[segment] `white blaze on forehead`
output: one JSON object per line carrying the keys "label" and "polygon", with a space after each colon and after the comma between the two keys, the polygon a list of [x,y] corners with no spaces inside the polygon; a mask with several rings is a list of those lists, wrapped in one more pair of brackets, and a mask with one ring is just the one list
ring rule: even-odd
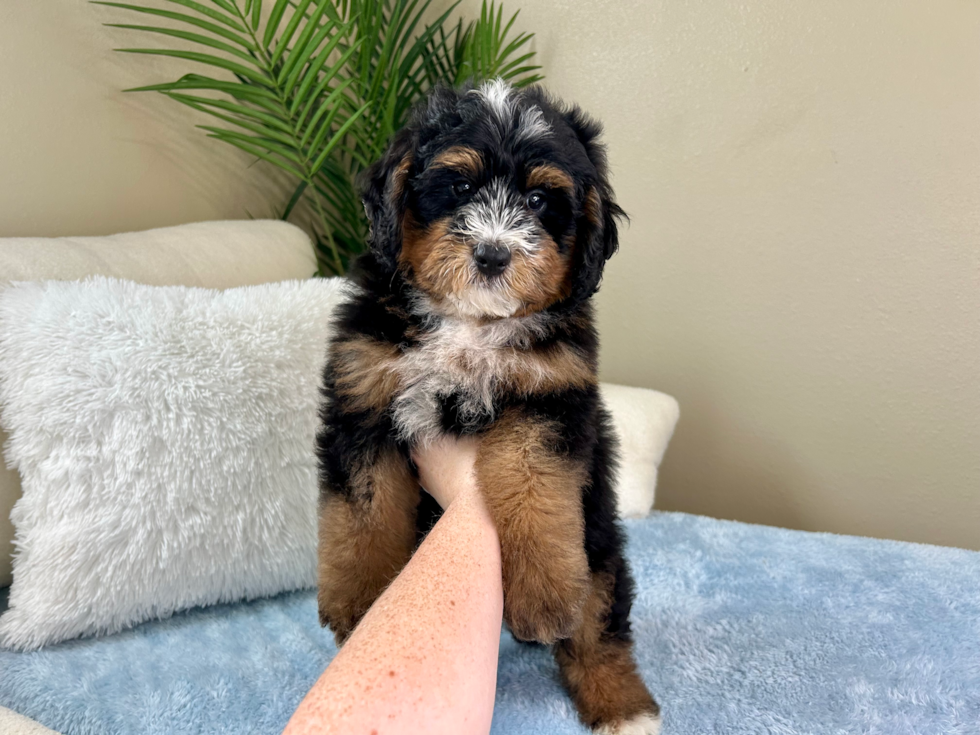
{"label": "white blaze on forehead", "polygon": [[473,92],[482,97],[501,123],[506,124],[510,123],[514,113],[516,100],[513,87],[499,77],[485,82]]}
{"label": "white blaze on forehead", "polygon": [[518,116],[518,94],[512,86],[499,77],[485,82],[472,92],[481,97],[497,119],[505,133],[514,122],[514,118],[517,117],[516,142],[551,135],[551,127],[544,118],[542,111],[537,105],[531,105],[521,109]]}
{"label": "white blaze on forehead", "polygon": [[551,135],[552,131],[551,127],[544,118],[541,109],[536,106],[530,106],[523,109],[520,114],[516,137],[517,141],[527,140],[535,138],[545,137]]}
{"label": "white blaze on forehead", "polygon": [[521,203],[513,199],[507,184],[503,179],[498,178],[493,180],[481,191],[479,196],[461,209],[461,223],[458,229],[459,234],[476,243],[494,244],[531,253],[539,249],[536,225]]}

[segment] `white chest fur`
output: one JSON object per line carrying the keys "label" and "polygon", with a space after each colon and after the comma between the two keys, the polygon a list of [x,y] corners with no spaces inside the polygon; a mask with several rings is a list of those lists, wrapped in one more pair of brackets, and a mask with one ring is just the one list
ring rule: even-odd
{"label": "white chest fur", "polygon": [[527,356],[532,337],[544,327],[542,315],[498,320],[487,324],[458,319],[445,319],[422,339],[420,344],[406,352],[395,365],[403,387],[394,404],[394,422],[401,439],[418,443],[433,439],[442,432],[442,399],[451,395],[457,398],[458,419],[464,423],[484,420],[494,410],[494,396],[501,383],[519,369],[527,370]]}

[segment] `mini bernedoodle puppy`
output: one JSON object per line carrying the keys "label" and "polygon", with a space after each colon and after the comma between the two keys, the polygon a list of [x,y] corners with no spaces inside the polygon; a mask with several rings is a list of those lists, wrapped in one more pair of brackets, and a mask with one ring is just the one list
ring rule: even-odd
{"label": "mini bernedoodle puppy", "polygon": [[370,248],[354,267],[357,292],[339,312],[325,375],[317,453],[321,476],[319,520],[319,616],[341,643],[401,569],[438,516],[438,506],[420,490],[409,449],[441,434],[479,436],[477,479],[498,530],[502,551],[505,620],[516,638],[552,645],[566,687],[586,725],[605,733],[656,733],[660,710],[639,676],[633,657],[629,621],[634,586],[623,552],[624,538],[617,517],[612,486],[617,444],[597,388],[597,342],[591,303],[607,259],[617,250],[617,219],[623,215],[610,188],[599,126],[576,107],[567,108],[538,88],[519,90],[495,80],[473,89],[433,91],[367,174],[363,200],[371,223]]}

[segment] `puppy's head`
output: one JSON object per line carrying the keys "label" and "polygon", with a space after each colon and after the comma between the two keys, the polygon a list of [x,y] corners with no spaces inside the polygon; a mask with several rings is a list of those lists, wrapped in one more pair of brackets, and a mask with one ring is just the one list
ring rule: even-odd
{"label": "puppy's head", "polygon": [[370,245],[378,261],[399,272],[444,315],[474,318],[498,318],[526,315],[558,305],[574,305],[591,296],[598,287],[605,261],[616,251],[618,241],[616,219],[624,214],[615,202],[608,182],[604,149],[597,140],[601,128],[576,107],[566,108],[539,89],[516,90],[498,79],[469,90],[435,89],[415,111],[412,122],[396,135],[383,158],[366,172],[363,197],[371,225]]}

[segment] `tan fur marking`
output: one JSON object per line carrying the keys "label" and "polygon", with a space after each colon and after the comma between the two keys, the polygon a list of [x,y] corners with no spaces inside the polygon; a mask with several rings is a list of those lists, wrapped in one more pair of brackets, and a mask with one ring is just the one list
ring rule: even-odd
{"label": "tan fur marking", "polygon": [[448,233],[451,218],[447,217],[434,222],[427,228],[420,227],[409,212],[405,218],[403,226],[403,247],[399,256],[402,266],[411,270],[416,284],[427,293],[437,299],[445,298],[449,294],[462,294],[469,285],[469,264],[472,248]]}
{"label": "tan fur marking", "polygon": [[[439,303],[451,295],[462,298],[472,287],[472,244],[452,235],[449,230],[452,221],[450,217],[437,220],[426,227],[419,225],[409,211],[403,219],[403,244],[399,257],[400,264],[420,288]],[[505,274],[506,293],[522,304],[513,316],[525,316],[538,312],[571,294],[571,252],[559,253],[557,245],[549,235],[541,238],[537,251],[531,254],[516,250]]]}
{"label": "tan fur marking", "polygon": [[602,206],[601,199],[596,188],[592,186],[586,194],[584,205],[584,212],[590,223],[599,228],[602,224],[602,217],[601,212]]}
{"label": "tan fur marking", "polygon": [[558,343],[542,349],[537,349],[522,355],[523,359],[516,359],[510,364],[508,373],[501,376],[502,383],[522,396],[540,392],[558,391],[570,388],[580,388],[596,383],[596,377],[588,362],[571,347],[564,343]]}
{"label": "tan fur marking", "polygon": [[480,173],[483,167],[483,160],[481,154],[472,148],[461,146],[454,146],[436,155],[429,167],[441,167],[453,169],[465,174],[476,176]]}
{"label": "tan fur marking", "polygon": [[565,189],[570,194],[574,192],[574,184],[570,175],[563,170],[553,165],[548,164],[545,164],[534,167],[527,173],[526,188],[530,189],[542,187],[549,187]]}
{"label": "tan fur marking", "polygon": [[477,479],[496,524],[501,541],[504,593],[504,616],[515,636],[521,639],[550,643],[567,636],[580,625],[583,604],[588,590],[588,567],[584,546],[584,522],[580,497],[586,474],[581,464],[554,451],[557,438],[551,426],[512,409],[505,412],[483,437],[476,462]]}
{"label": "tan fur marking", "polygon": [[607,574],[592,574],[589,594],[583,609],[582,622],[569,639],[559,642],[555,649],[555,657],[559,665],[563,683],[573,698],[583,723],[592,728],[603,725],[615,725],[641,714],[657,715],[659,708],[639,676],[629,643],[611,638],[604,633],[612,603],[613,577]]}
{"label": "tan fur marking", "polygon": [[339,645],[343,643],[372,604],[410,559],[415,543],[415,517],[420,488],[409,470],[406,458],[394,450],[387,450],[368,466],[357,468],[352,474],[352,495],[349,499],[332,492],[321,502],[319,512],[318,577],[318,599],[320,622],[331,627]]}
{"label": "tan fur marking", "polygon": [[515,252],[510,268],[509,281],[513,292],[522,301],[523,306],[516,316],[525,316],[542,310],[571,294],[570,265],[570,257],[568,253],[560,254],[556,244],[550,236],[545,235],[540,241],[540,249],[531,256],[519,251]]}
{"label": "tan fur marking", "polygon": [[[597,383],[596,375],[587,359],[566,343],[560,342],[545,347],[528,350],[520,350],[512,348],[501,348],[507,351],[507,356],[497,364],[498,373],[494,376],[502,386],[521,395],[530,395],[534,393],[559,391],[570,388],[580,388]],[[461,352],[452,362],[453,366],[462,372],[472,373],[481,369],[481,365],[473,361],[467,353]]]}
{"label": "tan fur marking", "polygon": [[407,174],[412,162],[412,154],[407,154],[402,160],[391,175],[391,196],[393,202],[402,196],[407,178]]}
{"label": "tan fur marking", "polygon": [[395,368],[400,353],[396,346],[365,337],[334,343],[331,347],[336,376],[337,392],[351,401],[355,408],[381,410],[387,407],[401,387],[401,380]]}

